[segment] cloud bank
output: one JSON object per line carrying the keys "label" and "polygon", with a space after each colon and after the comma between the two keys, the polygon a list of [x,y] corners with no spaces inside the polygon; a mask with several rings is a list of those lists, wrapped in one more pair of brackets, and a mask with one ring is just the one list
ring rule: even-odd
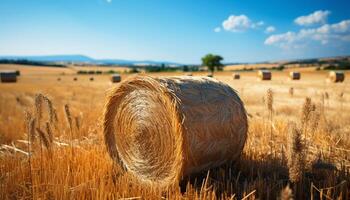
{"label": "cloud bank", "polygon": [[325,24],[317,28],[313,28],[301,29],[300,31],[296,32],[289,31],[285,33],[272,35],[267,38],[264,43],[267,45],[271,45],[276,46],[283,48],[296,48],[301,46],[305,44],[310,41],[315,41],[321,44],[327,44],[330,42],[338,42],[336,41],[345,42],[350,42],[350,20],[344,20],[340,22],[333,24]]}
{"label": "cloud bank", "polygon": [[331,12],[327,10],[319,10],[305,16],[301,16],[295,19],[294,22],[299,25],[302,26],[307,26],[319,24],[325,24],[327,21],[328,16],[332,13]]}

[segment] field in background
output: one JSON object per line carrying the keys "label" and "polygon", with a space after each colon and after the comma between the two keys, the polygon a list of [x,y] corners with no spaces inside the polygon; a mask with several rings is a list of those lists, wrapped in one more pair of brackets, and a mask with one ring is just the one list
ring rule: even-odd
{"label": "field in background", "polygon": [[[249,128],[248,139],[241,159],[236,163],[211,170],[188,178],[177,187],[171,188],[166,192],[140,185],[111,161],[105,150],[102,133],[102,113],[106,95],[109,90],[117,85],[110,83],[109,75],[76,75],[77,69],[68,68],[64,69],[35,67],[20,67],[21,75],[17,83],[0,84],[0,170],[0,199],[117,199],[121,198],[138,199],[240,199],[246,197],[246,199],[275,199],[292,193],[296,199],[335,199],[339,197],[345,199],[350,198],[350,73],[346,74],[345,82],[338,84],[326,82],[327,73],[322,71],[302,73],[301,81],[287,81],[287,72],[273,72],[272,81],[258,81],[255,72],[243,72],[240,80],[233,80],[230,72],[219,72],[214,74],[215,78],[228,84],[238,92],[245,104],[249,117]],[[29,161],[27,137],[29,123],[24,111],[34,114],[35,95],[39,93],[48,97],[57,111],[57,121],[49,124],[52,129],[52,138],[45,142],[43,135],[33,135],[32,153]],[[290,121],[303,125],[302,143],[306,145],[303,152],[288,149],[294,141],[289,139],[287,126]],[[307,97],[311,97],[312,109],[305,125],[305,102]],[[290,163],[290,155],[306,163],[303,170]],[[35,125],[46,134],[47,109],[40,124]],[[272,115],[266,105],[271,97],[267,96],[267,89],[273,90]],[[171,76],[184,74],[179,72],[147,74],[153,76]],[[299,174],[303,179],[292,183],[291,176]],[[66,115],[64,105],[69,105],[70,119]],[[195,76],[205,75],[207,72],[195,72]],[[122,80],[132,75],[122,73]],[[88,79],[94,77],[93,82]],[[77,76],[77,81],[72,80]]]}

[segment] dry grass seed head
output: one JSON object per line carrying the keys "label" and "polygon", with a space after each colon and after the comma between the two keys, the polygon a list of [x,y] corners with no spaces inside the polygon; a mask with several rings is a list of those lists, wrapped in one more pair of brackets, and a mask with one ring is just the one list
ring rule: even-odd
{"label": "dry grass seed head", "polygon": [[51,144],[53,142],[54,138],[50,125],[50,123],[48,122],[46,122],[46,133],[47,131],[48,138]]}
{"label": "dry grass seed head", "polygon": [[70,129],[72,130],[72,117],[70,111],[69,106],[67,103],[64,107],[65,112],[67,121]]}
{"label": "dry grass seed head", "polygon": [[35,99],[35,105],[36,117],[39,124],[40,124],[41,119],[43,114],[42,111],[42,107],[43,95],[39,93],[40,94],[36,94]]}
{"label": "dry grass seed head", "polygon": [[305,165],[306,148],[305,143],[302,138],[302,133],[301,129],[299,129],[295,123],[290,123],[289,126],[289,131],[288,150],[289,148],[288,155],[288,159],[289,177],[292,182],[299,182],[302,178]]}
{"label": "dry grass seed head", "polygon": [[266,104],[267,102],[267,107],[270,112],[274,111],[273,110],[273,93],[272,89],[268,89],[267,92],[267,100]]}
{"label": "dry grass seed head", "polygon": [[315,108],[313,104],[312,103],[311,98],[307,97],[305,100],[305,101],[302,108],[302,114],[301,121],[304,126],[307,122],[308,122],[310,118],[310,114]]}
{"label": "dry grass seed head", "polygon": [[41,128],[36,128],[36,130],[38,133],[40,139],[44,145],[47,149],[50,149],[51,145],[51,144],[45,133],[41,130],[39,129]]}

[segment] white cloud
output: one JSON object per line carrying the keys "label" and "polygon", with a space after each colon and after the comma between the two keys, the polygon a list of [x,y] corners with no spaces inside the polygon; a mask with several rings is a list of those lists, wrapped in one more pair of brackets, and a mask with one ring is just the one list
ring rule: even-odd
{"label": "white cloud", "polygon": [[277,30],[276,29],[274,26],[269,26],[265,29],[265,33],[271,33]]}
{"label": "white cloud", "polygon": [[295,19],[294,22],[299,25],[304,26],[306,26],[318,24],[324,24],[327,22],[327,18],[331,13],[330,11],[326,10],[322,11],[321,9],[310,14],[305,16],[301,16]]}
{"label": "white cloud", "polygon": [[260,27],[264,25],[265,23],[262,21],[257,22],[253,22],[250,18],[245,15],[230,15],[227,19],[223,21],[222,26],[224,30],[229,31],[236,32],[240,32],[244,31],[248,29],[252,29]]}
{"label": "white cloud", "polygon": [[220,32],[221,30],[221,28],[220,27],[216,27],[214,30],[214,32]]}
{"label": "white cloud", "polygon": [[228,31],[237,32],[243,31],[250,28],[252,24],[251,20],[245,15],[240,15],[238,16],[232,15],[222,23],[223,28]]}
{"label": "white cloud", "polygon": [[264,43],[267,45],[272,45],[277,46],[283,48],[295,48],[305,44],[310,41],[315,41],[320,43],[324,45],[329,43],[330,41],[334,42],[338,41],[345,42],[350,42],[350,20],[344,20],[340,22],[335,24],[325,24],[320,27],[316,28],[301,29],[299,32],[290,32],[279,34],[272,35],[267,38]]}

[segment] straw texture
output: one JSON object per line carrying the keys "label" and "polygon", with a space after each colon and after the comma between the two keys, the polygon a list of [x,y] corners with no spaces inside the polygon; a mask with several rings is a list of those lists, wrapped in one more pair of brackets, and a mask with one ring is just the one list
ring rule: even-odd
{"label": "straw texture", "polygon": [[246,112],[242,102],[234,90],[227,85],[210,78],[188,77],[153,78],[146,76],[137,76],[124,81],[112,91],[105,107],[104,130],[105,142],[110,156],[124,168],[144,183],[162,187],[166,187],[177,183],[184,176],[220,165],[226,162],[237,159],[243,148],[247,135],[247,121]]}

